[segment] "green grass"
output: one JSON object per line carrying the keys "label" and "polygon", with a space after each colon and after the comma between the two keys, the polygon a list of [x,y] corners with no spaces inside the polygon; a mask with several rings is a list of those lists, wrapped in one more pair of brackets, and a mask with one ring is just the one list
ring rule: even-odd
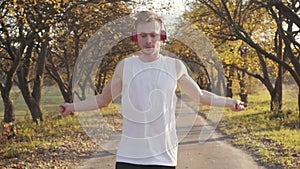
{"label": "green grass", "polygon": [[[80,156],[89,156],[96,151],[99,150],[99,146],[94,142],[92,140],[91,136],[86,133],[82,124],[77,116],[61,116],[58,114],[51,114],[44,117],[45,120],[37,125],[31,121],[31,118],[25,118],[17,119],[15,123],[16,134],[13,138],[8,139],[5,134],[4,125],[1,123],[0,130],[0,157],[1,155],[0,164],[0,168],[17,168],[21,166],[25,168],[56,168],[54,167],[63,168],[72,168],[76,165],[79,165]],[[108,115],[112,112],[114,112],[115,106],[111,105],[101,112],[108,121],[108,123],[99,124],[95,124],[95,127],[99,127],[103,129],[108,126],[106,124],[113,125],[117,123],[110,121],[106,118],[112,118],[111,116],[105,117],[105,115]],[[106,133],[102,132],[96,137],[99,139],[104,139],[107,137]]]}
{"label": "green grass", "polygon": [[236,145],[241,146],[255,153],[260,157],[260,161],[266,164],[283,168],[300,168],[300,122],[298,118],[297,97],[298,92],[293,89],[284,89],[283,110],[291,110],[292,114],[284,118],[272,118],[273,113],[269,111],[270,96],[266,90],[259,90],[249,96],[249,106],[246,111],[237,112],[225,111],[219,127],[219,129],[228,135],[230,135],[234,138],[232,142]]}
{"label": "green grass", "polygon": [[[0,156],[2,157],[0,161],[0,167],[14,168],[21,165],[22,167],[31,168],[45,168],[46,166],[41,165],[41,161],[48,164],[52,164],[54,166],[59,164],[61,160],[55,156],[60,153],[60,156],[65,158],[66,162],[71,160],[70,156],[78,157],[77,151],[80,149],[85,149],[86,145],[85,142],[92,142],[89,139],[81,128],[80,124],[75,116],[63,117],[56,115],[46,116],[45,121],[37,125],[29,120],[20,119],[16,121],[15,125],[16,133],[17,133],[15,137],[8,139],[3,131],[3,124],[0,128],[1,133],[0,137],[1,139],[0,144],[1,142]],[[68,145],[68,149],[64,148]],[[53,161],[50,159],[54,159]],[[83,135],[84,137],[80,136]]]}
{"label": "green grass", "polygon": [[[41,101],[41,107],[43,111],[44,115],[56,113],[58,113],[58,105],[62,104],[63,102],[63,98],[61,94],[58,89],[59,88],[53,87],[43,87]],[[24,117],[31,117],[30,112],[22,96],[20,91],[17,87],[13,87],[11,94],[11,98],[13,101],[14,108],[16,119],[24,119]],[[2,100],[0,103],[0,119],[3,119],[4,115],[4,108]]]}
{"label": "green grass", "polygon": [[[39,123],[38,125],[32,122],[30,113],[18,89],[13,87],[12,98],[14,101],[14,107],[16,118],[15,126],[16,134],[13,138],[8,139],[5,131],[3,121],[0,125],[0,168],[17,168],[20,166],[27,168],[40,168],[67,167],[73,167],[77,161],[78,157],[84,155],[89,155],[99,149],[98,145],[92,141],[91,137],[87,135],[78,116],[72,116],[62,117],[58,111],[58,105],[63,104],[63,99],[58,89],[54,87],[44,87],[42,92],[41,105],[43,111],[44,121]],[[100,124],[103,129],[107,124],[116,129],[120,129],[121,124],[120,115],[116,115],[118,105],[111,105],[107,108],[102,109],[101,113],[106,121],[106,123]],[[3,118],[3,104],[1,101],[0,106],[1,118]],[[105,137],[105,133],[100,133],[100,138]],[[116,116],[119,118],[114,118]]]}

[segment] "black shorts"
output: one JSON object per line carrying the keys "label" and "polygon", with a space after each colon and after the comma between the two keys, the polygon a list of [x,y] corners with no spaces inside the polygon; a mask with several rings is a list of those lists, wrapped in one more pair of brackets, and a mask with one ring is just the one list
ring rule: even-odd
{"label": "black shorts", "polygon": [[116,162],[116,169],[176,169],[176,167],[174,166],[168,166],[152,165],[141,165],[126,163],[120,162]]}

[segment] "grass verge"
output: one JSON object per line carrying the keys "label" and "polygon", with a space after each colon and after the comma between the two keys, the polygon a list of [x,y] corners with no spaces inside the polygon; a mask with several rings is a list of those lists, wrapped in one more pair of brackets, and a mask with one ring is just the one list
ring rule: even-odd
{"label": "grass verge", "polygon": [[[64,168],[76,165],[79,165],[78,158],[88,155],[99,149],[97,145],[93,143],[81,128],[76,117],[62,117],[58,115],[53,115],[45,118],[45,121],[37,125],[31,121],[21,120],[15,123],[16,132],[17,132],[16,136],[10,139],[3,137],[1,139],[1,143],[0,156],[2,157],[0,161],[0,168],[52,168],[50,167]],[[0,131],[3,132],[3,127]]]}
{"label": "grass verge", "polygon": [[249,100],[250,102],[249,107],[246,111],[238,112],[225,111],[219,126],[219,129],[227,135],[232,136],[233,140],[232,139],[233,144],[248,150],[257,155],[259,161],[268,166],[278,168],[300,168],[300,122],[298,118],[298,111],[296,108],[296,103],[297,99],[289,99],[293,95],[292,91],[287,91],[283,105],[288,108],[292,112],[289,116],[285,116],[281,118],[273,118],[273,113],[268,111],[269,109],[269,99],[267,91],[261,91],[255,94],[249,95]]}
{"label": "grass verge", "polygon": [[[78,116],[69,116],[65,117],[61,116],[57,113],[56,115],[49,114],[42,123],[38,124],[32,123],[31,119],[27,118],[18,119],[15,124],[16,136],[9,139],[2,134],[5,133],[3,123],[0,128],[0,147],[1,145],[0,154],[1,157],[0,162],[0,168],[73,168],[76,166],[80,165],[80,162],[95,152],[100,150],[100,148],[84,130],[84,128]],[[116,107],[115,105],[110,105],[109,107],[101,111],[102,114],[106,123],[100,124],[96,124],[95,127],[102,128],[113,127],[118,130],[121,125],[119,119],[118,121],[119,115],[115,113]],[[102,132],[103,138],[107,136]],[[114,117],[118,115],[118,118]],[[101,137],[101,132],[99,136]]]}

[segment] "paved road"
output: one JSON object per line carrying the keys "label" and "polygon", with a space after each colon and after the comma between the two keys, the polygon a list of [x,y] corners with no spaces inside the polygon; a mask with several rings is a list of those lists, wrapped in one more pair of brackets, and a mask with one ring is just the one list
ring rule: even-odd
{"label": "paved road", "polygon": [[[179,136],[179,138],[181,133],[184,136],[179,145],[178,162],[177,169],[264,169],[264,167],[258,165],[255,161],[252,156],[241,150],[236,148],[229,144],[229,138],[220,134],[215,132],[204,142],[200,143],[199,140],[200,131],[204,132],[207,127],[206,123],[203,118],[190,112],[189,112],[186,107],[185,114],[180,114],[182,119],[180,123],[177,123]],[[115,161],[115,155],[105,151],[101,151],[86,159],[78,169],[114,169]],[[191,123],[191,119],[195,120],[193,124],[192,128],[189,127]],[[189,131],[185,137],[184,131]]]}

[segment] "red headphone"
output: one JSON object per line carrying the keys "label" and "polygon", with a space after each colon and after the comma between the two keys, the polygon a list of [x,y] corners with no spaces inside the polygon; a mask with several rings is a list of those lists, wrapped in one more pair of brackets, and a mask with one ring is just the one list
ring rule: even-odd
{"label": "red headphone", "polygon": [[[167,38],[167,36],[166,31],[162,30],[160,32],[160,40],[163,42],[165,42]],[[132,35],[132,41],[137,42],[138,42],[138,36],[137,32],[133,32]]]}

